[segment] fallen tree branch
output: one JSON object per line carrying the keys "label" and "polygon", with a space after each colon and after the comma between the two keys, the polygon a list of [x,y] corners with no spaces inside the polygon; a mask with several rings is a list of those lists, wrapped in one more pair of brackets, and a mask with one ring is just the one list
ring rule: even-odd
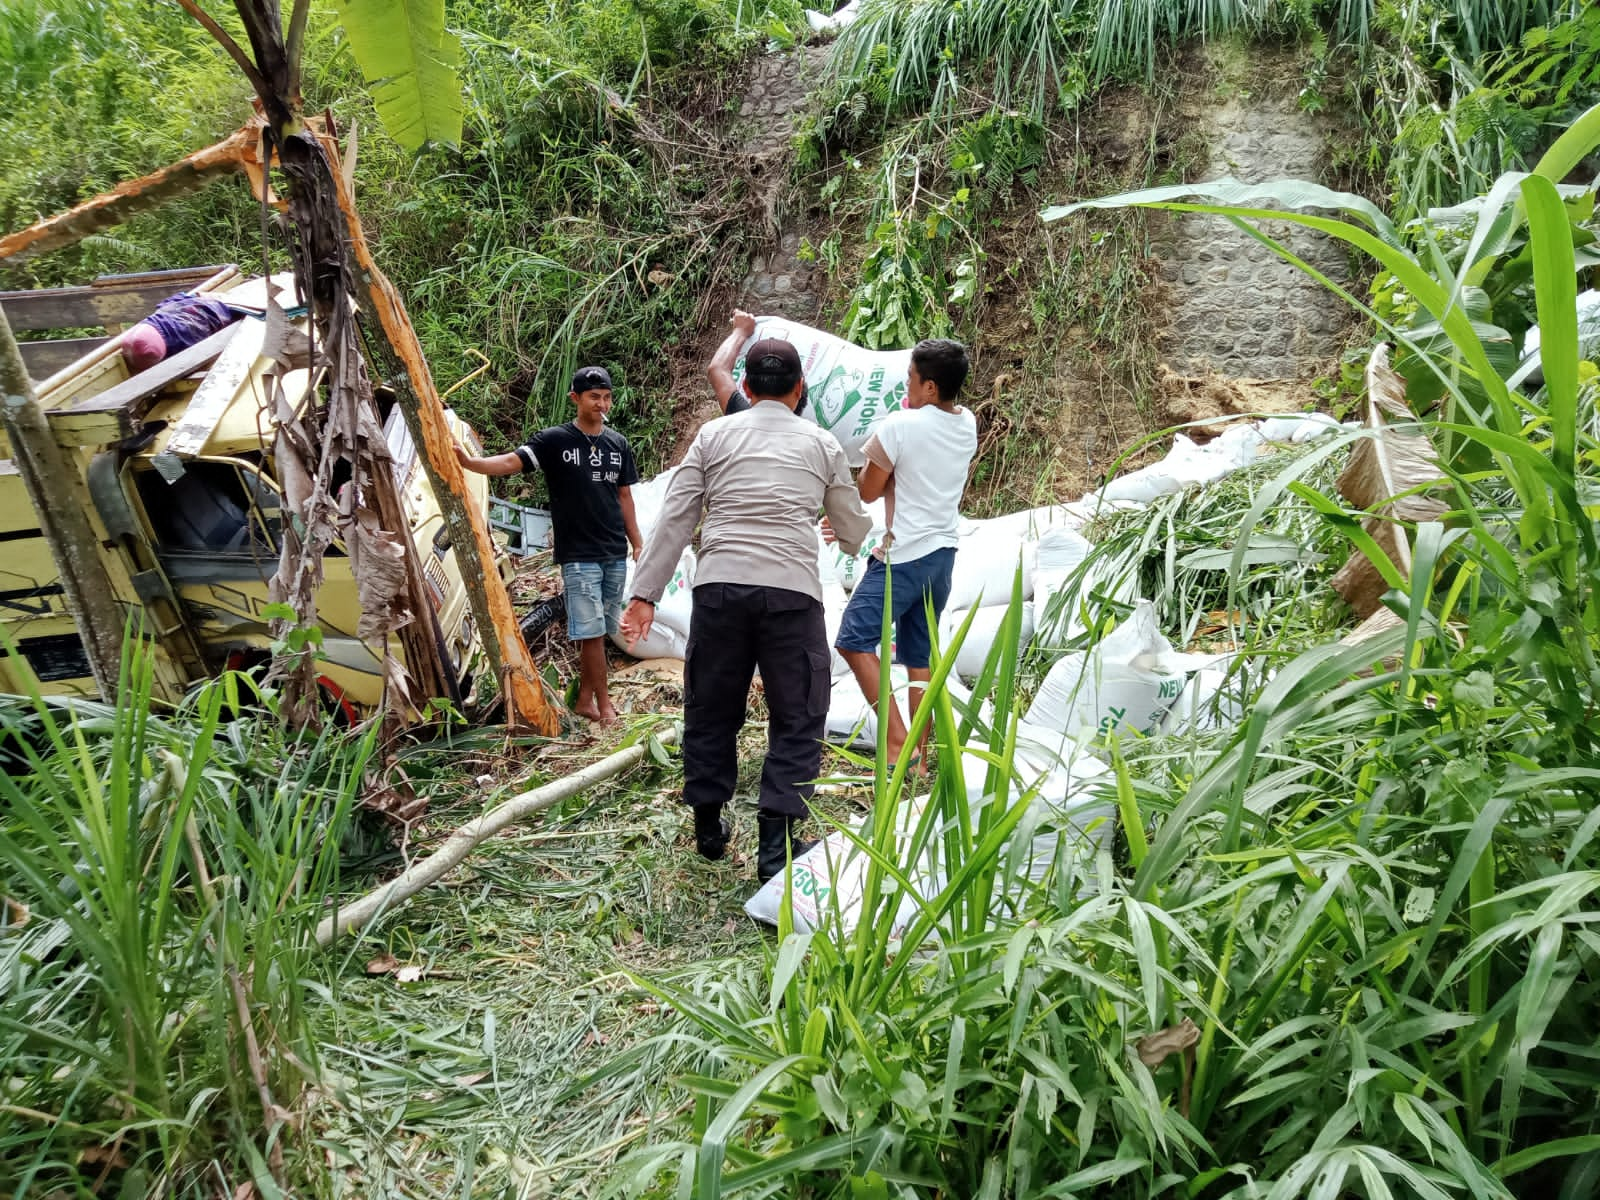
{"label": "fallen tree branch", "polygon": [[[500,831],[620,773],[641,761],[649,752],[649,738],[572,774],[515,796],[488,813],[458,828],[435,853],[413,864],[409,869],[350,905],[338,909],[318,925],[315,936],[318,946],[327,947],[341,934],[358,932],[382,913],[398,905],[458,866],[479,844]],[[652,736],[663,746],[677,740],[678,728],[674,726]]]}
{"label": "fallen tree branch", "polygon": [[223,140],[150,174],[124,183],[65,212],[44,219],[11,234],[0,234],[0,261],[20,261],[73,244],[138,214],[205,186],[220,174],[253,170],[259,161],[260,120],[253,120]]}

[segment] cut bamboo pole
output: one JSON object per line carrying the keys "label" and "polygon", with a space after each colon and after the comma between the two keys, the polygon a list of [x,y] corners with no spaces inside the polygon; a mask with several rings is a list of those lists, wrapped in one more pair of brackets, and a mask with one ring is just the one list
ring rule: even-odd
{"label": "cut bamboo pole", "polygon": [[[618,774],[639,762],[649,751],[649,738],[574,773],[516,796],[453,832],[437,851],[352,904],[340,908],[319,923],[315,935],[318,946],[329,946],[341,934],[359,932],[379,916],[400,904],[462,863],[479,844],[502,830]],[[680,733],[675,725],[654,736],[663,745],[674,743]]]}

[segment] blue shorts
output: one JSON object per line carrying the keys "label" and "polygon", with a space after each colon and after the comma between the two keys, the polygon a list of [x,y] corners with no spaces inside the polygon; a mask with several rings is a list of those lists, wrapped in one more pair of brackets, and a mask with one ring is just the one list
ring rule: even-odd
{"label": "blue shorts", "polygon": [[626,576],[626,559],[617,559],[602,563],[582,562],[564,563],[561,568],[566,600],[569,638],[575,641],[589,640],[618,632],[623,604],[623,593]]}
{"label": "blue shorts", "polygon": [[[908,562],[892,564],[892,595],[890,614],[894,631],[895,662],[912,669],[926,669],[930,664],[931,642],[925,599],[931,597],[935,621],[942,613],[950,592],[955,551],[954,547],[937,550]],[[889,569],[882,560],[872,557],[862,580],[857,584],[844,613],[835,644],[840,651],[876,652],[879,646]]]}

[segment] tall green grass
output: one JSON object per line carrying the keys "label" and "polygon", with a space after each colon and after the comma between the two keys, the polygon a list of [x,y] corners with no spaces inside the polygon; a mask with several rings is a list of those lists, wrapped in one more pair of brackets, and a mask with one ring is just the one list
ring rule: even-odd
{"label": "tall green grass", "polygon": [[1569,0],[1432,0],[1404,4],[1383,0],[1122,0],[1093,4],[1072,0],[919,0],[913,3],[869,0],[860,17],[841,34],[835,67],[846,87],[863,87],[882,77],[894,111],[925,103],[937,108],[948,106],[963,88],[991,89],[1000,105],[1025,109],[1041,120],[1058,104],[1071,109],[1084,91],[1110,79],[1154,76],[1159,58],[1190,38],[1303,35],[1318,32],[1363,48],[1381,35],[1403,40],[1433,37],[1435,46],[1457,46],[1467,60],[1517,45],[1528,31],[1576,16],[1583,7]]}
{"label": "tall green grass", "polygon": [[347,741],[340,731],[290,739],[271,715],[225,721],[249,683],[232,675],[204,685],[179,712],[158,716],[150,703],[151,661],[131,642],[115,704],[6,697],[0,707],[16,753],[0,781],[0,874],[12,918],[0,931],[0,1152],[10,1195],[213,1195],[251,1185],[263,1197],[296,1192],[322,1169],[319,1154],[300,1127],[307,1091],[319,1082],[319,1049],[308,1018],[318,955],[312,931],[338,881],[341,846],[349,830],[373,736]]}
{"label": "tall green grass", "polygon": [[[1086,875],[1068,856],[1016,913],[993,904],[1016,796],[1014,644],[1003,635],[977,692],[995,703],[958,717],[936,666],[931,715],[940,768],[921,820],[950,831],[938,901],[913,885],[920,847],[885,830],[903,795],[904,770],[879,762],[877,806],[858,839],[874,863],[861,925],[850,938],[781,928],[766,969],[648,983],[679,1015],[658,1043],[614,1063],[615,1074],[677,1066],[696,1102],[669,1135],[633,1156],[613,1180],[614,1194],[1056,1197],[1581,1197],[1600,1179],[1600,1047],[1591,1018],[1600,978],[1591,928],[1600,881],[1600,773],[1593,745],[1600,559],[1590,512],[1600,454],[1583,411],[1574,308],[1574,220],[1588,221],[1586,200],[1564,201],[1554,186],[1600,137],[1591,113],[1528,176],[1508,177],[1486,197],[1460,259],[1405,250],[1389,226],[1136,195],[1110,200],[1313,225],[1368,250],[1427,310],[1391,329],[1419,374],[1440,380],[1446,402],[1423,426],[1442,447],[1450,507],[1443,521],[1409,527],[1410,572],[1386,562],[1395,626],[1361,643],[1324,639],[1279,662],[1233,731],[1105,746],[1127,848]],[[1201,518],[1197,535],[1230,544],[1229,589],[1236,597],[1269,587],[1251,562],[1252,541],[1277,508],[1301,506],[1328,526],[1315,540],[1360,552],[1359,522],[1318,469],[1340,442],[1277,466],[1226,531]],[[1543,388],[1513,393],[1455,296],[1523,263],[1546,354]],[[991,766],[975,812],[952,766],[973,734]],[[918,916],[896,943],[889,922],[906,905]],[[1245,653],[1273,646],[1271,629],[1245,634]],[[1110,537],[1102,555],[1127,557],[1126,537]]]}

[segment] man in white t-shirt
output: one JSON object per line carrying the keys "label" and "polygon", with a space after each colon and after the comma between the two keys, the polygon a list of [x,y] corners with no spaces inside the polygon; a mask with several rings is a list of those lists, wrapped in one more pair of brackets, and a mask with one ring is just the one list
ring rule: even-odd
{"label": "man in white t-shirt", "polygon": [[[930,600],[936,623],[948,598],[958,535],[959,505],[978,440],[975,417],[955,402],[970,370],[968,357],[962,344],[946,339],[922,340],[912,351],[904,408],[883,417],[863,449],[866,461],[857,481],[864,502],[885,497],[888,531],[845,610],[835,644],[871,703],[879,699],[881,668],[878,652],[886,597],[893,627],[895,656],[911,679],[910,714],[913,719],[930,675],[931,638],[927,611]],[[888,708],[887,751],[891,761],[898,758],[907,738],[907,724],[892,701]]]}

